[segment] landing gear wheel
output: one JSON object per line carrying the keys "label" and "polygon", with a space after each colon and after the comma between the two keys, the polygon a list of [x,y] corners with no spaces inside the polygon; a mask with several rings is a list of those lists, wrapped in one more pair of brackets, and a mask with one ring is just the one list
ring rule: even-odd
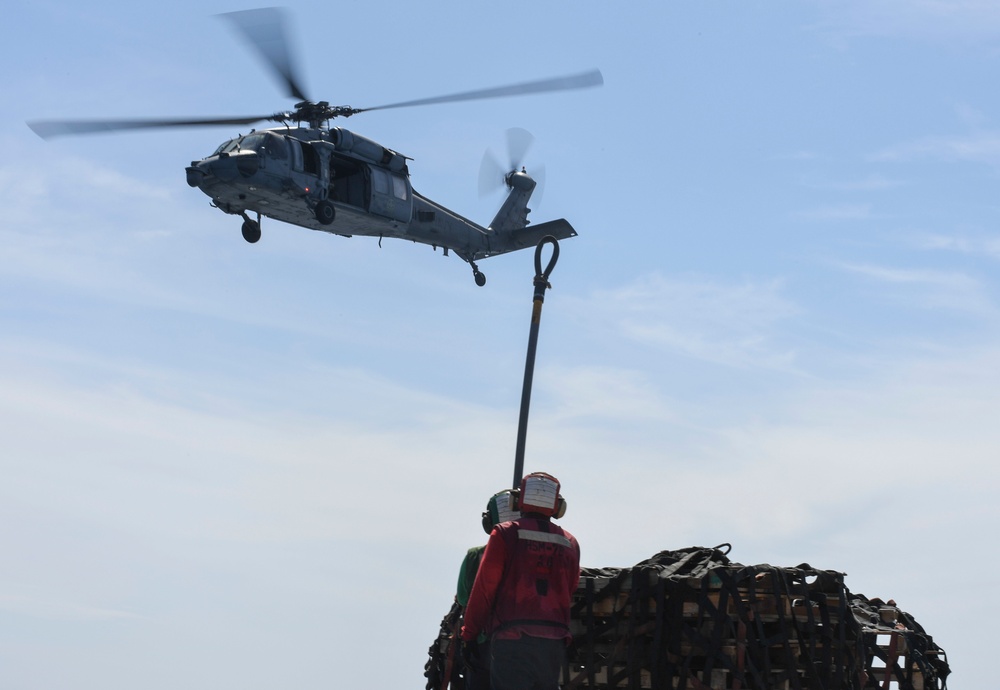
{"label": "landing gear wheel", "polygon": [[477,286],[482,287],[486,284],[486,277],[478,268],[477,264],[473,261],[467,259],[468,262],[473,272],[475,282]]}
{"label": "landing gear wheel", "polygon": [[326,200],[322,200],[315,206],[315,215],[318,222],[324,225],[328,225],[334,222],[336,212],[332,203]]}
{"label": "landing gear wheel", "polygon": [[246,219],[242,225],[242,234],[244,239],[249,243],[255,243],[261,239],[261,230],[259,222],[248,219]]}

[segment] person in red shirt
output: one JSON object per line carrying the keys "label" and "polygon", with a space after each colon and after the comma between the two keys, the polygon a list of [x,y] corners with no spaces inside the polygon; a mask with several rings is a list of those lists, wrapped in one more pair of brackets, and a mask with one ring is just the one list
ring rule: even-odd
{"label": "person in red shirt", "polygon": [[465,611],[461,637],[471,655],[475,656],[478,636],[483,632],[490,640],[489,661],[492,690],[557,690],[566,647],[571,639],[569,627],[571,600],[580,578],[580,547],[574,536],[550,520],[563,516],[566,505],[557,479],[545,473],[537,472],[523,477],[517,499],[522,518],[496,525],[490,535]]}

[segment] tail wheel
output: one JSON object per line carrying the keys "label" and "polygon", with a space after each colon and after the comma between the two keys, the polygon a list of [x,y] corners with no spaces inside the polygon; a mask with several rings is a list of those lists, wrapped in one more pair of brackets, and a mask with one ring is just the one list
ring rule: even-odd
{"label": "tail wheel", "polygon": [[242,234],[244,239],[249,243],[255,243],[261,239],[261,232],[260,223],[249,219],[246,219],[242,225]]}
{"label": "tail wheel", "polygon": [[328,225],[334,222],[336,213],[335,208],[332,203],[326,200],[322,200],[315,206],[315,215],[318,222],[324,225]]}

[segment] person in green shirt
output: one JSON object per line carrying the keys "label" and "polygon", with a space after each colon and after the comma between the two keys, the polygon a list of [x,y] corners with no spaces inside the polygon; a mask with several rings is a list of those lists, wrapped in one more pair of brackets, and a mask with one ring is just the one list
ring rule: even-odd
{"label": "person in green shirt", "polygon": [[[490,690],[490,682],[488,640],[485,635],[480,635],[475,645],[468,649],[471,653],[463,654],[465,665],[466,690]],[[488,536],[496,525],[517,519],[521,516],[519,511],[513,509],[512,491],[508,489],[496,493],[489,499],[486,509],[482,514],[482,526]],[[482,555],[485,549],[485,545],[469,548],[462,564],[458,579],[456,594],[456,601],[463,609],[467,606]]]}

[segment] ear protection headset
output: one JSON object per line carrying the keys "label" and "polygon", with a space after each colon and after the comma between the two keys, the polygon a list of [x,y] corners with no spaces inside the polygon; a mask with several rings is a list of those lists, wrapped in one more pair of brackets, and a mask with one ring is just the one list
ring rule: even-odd
{"label": "ear protection headset", "polygon": [[487,534],[491,533],[494,527],[498,524],[519,518],[520,514],[517,510],[514,496],[515,492],[511,490],[504,490],[497,493],[489,499],[486,509],[482,514],[482,527]]}

